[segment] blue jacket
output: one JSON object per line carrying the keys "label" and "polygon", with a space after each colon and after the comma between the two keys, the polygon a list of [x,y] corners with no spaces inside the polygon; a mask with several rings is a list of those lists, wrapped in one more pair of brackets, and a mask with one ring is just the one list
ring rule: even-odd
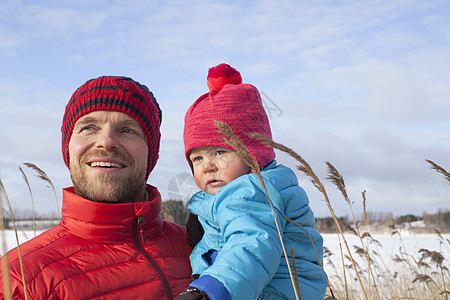
{"label": "blue jacket", "polygon": [[[256,175],[250,174],[240,177],[223,187],[214,195],[202,192],[195,193],[187,206],[192,213],[196,214],[205,232],[202,239],[196,246],[190,256],[193,273],[201,277],[189,284],[207,292],[211,299],[296,299],[273,216],[265,193]],[[315,220],[306,193],[298,184],[297,178],[292,170],[274,161],[261,171],[273,205],[290,263],[292,264],[290,248],[294,249],[298,278],[302,299],[323,299],[327,285],[326,279],[318,261],[322,261],[323,243],[322,237],[315,229]],[[285,220],[282,215],[302,225],[309,233],[317,250],[317,255],[307,233],[299,227]]]}

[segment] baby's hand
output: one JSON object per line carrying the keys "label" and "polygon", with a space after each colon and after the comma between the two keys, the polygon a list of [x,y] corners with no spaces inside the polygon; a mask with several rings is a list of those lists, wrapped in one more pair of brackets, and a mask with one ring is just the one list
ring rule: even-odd
{"label": "baby's hand", "polygon": [[204,293],[196,288],[192,287],[188,287],[179,295],[173,300],[210,300],[210,298]]}

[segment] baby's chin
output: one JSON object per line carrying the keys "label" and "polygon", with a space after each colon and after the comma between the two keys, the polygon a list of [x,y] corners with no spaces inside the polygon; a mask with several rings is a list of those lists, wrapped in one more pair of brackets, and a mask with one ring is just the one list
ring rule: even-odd
{"label": "baby's chin", "polygon": [[202,190],[206,193],[213,195],[214,195],[222,188],[209,188]]}

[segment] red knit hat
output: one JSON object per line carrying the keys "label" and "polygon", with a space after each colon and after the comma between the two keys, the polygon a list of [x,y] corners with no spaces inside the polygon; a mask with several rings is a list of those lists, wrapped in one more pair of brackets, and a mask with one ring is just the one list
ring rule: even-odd
{"label": "red knit hat", "polygon": [[240,74],[237,70],[226,64],[221,64],[208,70],[207,83],[210,92],[203,95],[194,102],[185,115],[184,140],[186,157],[189,163],[189,152],[196,147],[217,146],[235,150],[221,139],[221,135],[215,125],[214,120],[228,124],[233,131],[235,135],[242,139],[249,150],[252,156],[261,168],[267,165],[275,159],[275,154],[273,149],[265,146],[245,134],[254,132],[259,133],[272,140],[269,121],[266,113],[263,107],[260,95],[257,89],[252,85],[242,83],[242,78]]}
{"label": "red knit hat", "polygon": [[127,77],[105,76],[89,80],[75,91],[66,107],[61,130],[62,132],[62,150],[65,163],[69,168],[69,159],[68,146],[72,133],[75,124],[79,118],[93,111],[115,111],[124,113],[135,119],[139,123],[146,134],[149,151],[147,174],[147,178],[157,162],[159,150],[160,138],[160,126],[162,119],[162,113],[156,100],[147,87]]}

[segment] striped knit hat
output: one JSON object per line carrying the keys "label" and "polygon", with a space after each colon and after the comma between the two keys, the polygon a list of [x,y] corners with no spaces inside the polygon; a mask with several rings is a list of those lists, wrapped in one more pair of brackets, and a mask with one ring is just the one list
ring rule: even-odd
{"label": "striped knit hat", "polygon": [[146,134],[149,151],[147,177],[153,169],[156,163],[158,158],[160,138],[160,126],[162,119],[162,114],[158,104],[152,93],[147,87],[127,77],[104,76],[98,78],[89,80],[75,91],[66,107],[61,130],[62,132],[62,150],[65,163],[69,168],[69,159],[68,146],[73,130],[75,124],[79,118],[93,111],[115,111],[124,113],[135,119],[139,123]]}
{"label": "striped knit hat", "polygon": [[235,150],[221,139],[223,137],[215,126],[214,120],[228,124],[235,134],[244,142],[253,158],[261,168],[267,165],[275,159],[275,155],[274,150],[247,136],[246,133],[259,133],[272,140],[272,138],[270,126],[267,115],[262,104],[261,98],[257,88],[249,84],[242,83],[242,78],[240,74],[237,70],[226,64],[221,64],[208,70],[207,83],[210,92],[203,95],[198,99],[194,103],[188,110],[185,116],[184,139],[186,157],[189,163],[189,152],[197,147],[214,146]]}

